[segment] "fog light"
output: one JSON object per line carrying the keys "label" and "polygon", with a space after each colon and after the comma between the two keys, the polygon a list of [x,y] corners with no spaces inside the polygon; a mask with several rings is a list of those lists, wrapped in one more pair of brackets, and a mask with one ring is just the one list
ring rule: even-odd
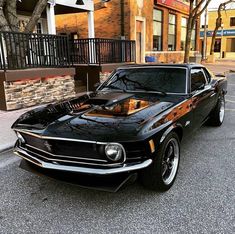
{"label": "fog light", "polygon": [[25,143],[25,140],[22,135],[18,132],[15,134],[17,135],[18,139],[20,142],[21,143]]}
{"label": "fog light", "polygon": [[124,148],[120,145],[116,143],[111,143],[107,145],[106,145],[105,149],[105,153],[108,159],[112,161],[116,162],[121,160],[124,154],[123,149]]}

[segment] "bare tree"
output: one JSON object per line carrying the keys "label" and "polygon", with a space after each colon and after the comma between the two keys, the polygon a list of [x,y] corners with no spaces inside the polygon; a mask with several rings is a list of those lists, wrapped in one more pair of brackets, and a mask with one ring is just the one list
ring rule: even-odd
{"label": "bare tree", "polygon": [[225,2],[220,4],[218,9],[217,11],[217,15],[218,13],[217,17],[214,30],[213,33],[212,38],[210,51],[210,55],[214,55],[215,40],[216,36],[217,33],[219,28],[221,27],[222,21],[222,16],[221,11],[226,9],[226,5],[230,3],[235,2],[235,0],[229,0]]}
{"label": "bare tree", "polygon": [[189,15],[187,27],[186,40],[185,49],[184,62],[187,63],[189,62],[189,58],[190,48],[191,41],[193,28],[195,27],[197,19],[198,19],[205,10],[211,1],[212,0],[198,0],[200,1],[194,0],[190,0]]}
{"label": "bare tree", "polygon": [[[4,34],[3,38],[7,49],[7,53],[8,67],[13,68],[17,68],[20,64],[20,66],[24,67],[26,62],[26,52],[24,49],[27,44],[28,39],[28,35],[24,35],[24,34],[13,37],[15,36],[11,34]],[[18,32],[19,30],[17,11],[17,0],[0,0],[0,30],[10,32]],[[30,33],[34,30],[37,23],[40,18],[42,13],[47,5],[47,0],[38,0],[30,19],[24,31],[25,32]]]}
{"label": "bare tree", "polygon": [[[12,31],[16,32],[19,30],[18,25],[17,6],[17,1],[19,0],[0,0],[0,30],[7,31]],[[38,0],[33,12],[30,20],[25,29],[25,32],[33,32],[34,29],[37,23],[41,16],[42,12],[43,12],[47,5],[47,0]]]}

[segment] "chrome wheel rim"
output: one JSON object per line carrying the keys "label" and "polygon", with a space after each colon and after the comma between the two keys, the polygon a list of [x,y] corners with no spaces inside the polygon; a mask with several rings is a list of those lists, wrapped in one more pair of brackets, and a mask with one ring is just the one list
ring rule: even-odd
{"label": "chrome wheel rim", "polygon": [[163,182],[167,185],[169,185],[174,179],[176,175],[178,167],[179,159],[179,146],[178,141],[174,138],[173,138],[169,140],[165,148],[165,150],[162,163],[162,176]]}
{"label": "chrome wheel rim", "polygon": [[221,103],[219,115],[220,121],[222,123],[224,119],[225,111],[225,102],[224,98],[221,98]]}

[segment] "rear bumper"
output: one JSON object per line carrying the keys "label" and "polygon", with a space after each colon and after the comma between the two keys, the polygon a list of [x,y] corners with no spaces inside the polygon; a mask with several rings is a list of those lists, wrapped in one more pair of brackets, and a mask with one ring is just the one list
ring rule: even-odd
{"label": "rear bumper", "polygon": [[93,168],[77,166],[72,166],[62,165],[51,163],[46,162],[39,159],[29,154],[29,153],[22,149],[16,146],[14,150],[14,153],[20,157],[32,163],[33,164],[45,169],[54,170],[60,171],[75,172],[86,174],[101,175],[109,175],[127,172],[140,170],[145,168],[149,166],[152,162],[152,159],[148,159],[141,163],[125,164],[116,167],[108,168]]}

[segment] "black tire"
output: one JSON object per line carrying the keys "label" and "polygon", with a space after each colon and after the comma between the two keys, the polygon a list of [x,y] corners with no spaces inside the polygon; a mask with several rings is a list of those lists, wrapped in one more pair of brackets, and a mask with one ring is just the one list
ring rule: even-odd
{"label": "black tire", "polygon": [[208,121],[208,124],[212,126],[221,126],[224,120],[225,112],[225,98],[223,94],[221,94],[218,99],[217,103],[215,107],[211,113]]}
{"label": "black tire", "polygon": [[[151,165],[147,168],[140,172],[140,181],[143,185],[145,187],[152,190],[159,191],[166,191],[171,188],[174,182],[177,175],[179,165],[180,157],[180,143],[178,135],[174,132],[172,132],[167,135],[165,139],[158,149]],[[174,167],[174,172],[173,176],[170,180],[166,181],[167,175],[167,171],[170,167],[166,170],[167,165],[168,165],[166,161],[167,155],[169,153],[171,145],[170,144],[174,145],[175,144],[176,144],[178,149],[174,148],[174,150],[173,154],[175,153],[179,154],[177,155],[178,160],[173,162],[172,171]],[[165,170],[165,175],[164,173]]]}

